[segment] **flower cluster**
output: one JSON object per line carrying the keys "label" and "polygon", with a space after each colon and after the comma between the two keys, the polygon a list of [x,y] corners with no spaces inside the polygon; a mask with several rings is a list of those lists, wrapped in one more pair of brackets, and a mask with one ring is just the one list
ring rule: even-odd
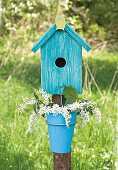
{"label": "flower cluster", "polygon": [[66,106],[68,109],[69,110],[72,112],[78,109],[79,109],[80,105],[78,102],[74,102],[73,104],[67,104]]}
{"label": "flower cluster", "polygon": [[28,132],[32,132],[33,130],[33,126],[37,119],[39,115],[34,112],[33,112],[31,116],[30,115],[29,123]]}
{"label": "flower cluster", "polygon": [[91,109],[95,106],[95,103],[90,101],[83,101],[85,102],[81,102],[79,106],[80,112],[79,111],[82,121],[83,125],[84,124],[90,121],[89,115],[90,111],[92,112],[92,110],[88,110]]}
{"label": "flower cluster", "polygon": [[52,116],[57,116],[58,114],[62,114],[65,119],[66,125],[67,126],[69,126],[71,115],[70,115],[67,107],[65,106],[61,106],[61,107],[57,104],[53,104],[52,108],[51,106],[44,106],[38,110],[38,114],[41,115],[45,115],[51,113],[54,115]]}
{"label": "flower cluster", "polygon": [[[89,115],[95,115],[96,118],[98,123],[101,123],[101,113],[99,109],[97,108],[95,103],[87,100],[82,100],[74,102],[75,103],[60,106],[57,104],[52,103],[50,100],[50,95],[46,93],[46,92],[41,89],[42,90],[36,91],[35,89],[35,95],[36,99],[31,99],[26,98],[24,104],[20,105],[19,111],[22,112],[25,108],[26,110],[27,105],[34,105],[38,106],[33,113],[30,118],[29,122],[29,126],[28,131],[32,132],[33,128],[32,130],[33,125],[36,121],[36,120],[39,116],[45,116],[50,113],[54,114],[53,115],[53,116],[57,116],[58,114],[62,114],[65,119],[66,125],[68,128],[70,123],[71,118],[71,114],[74,112],[78,112],[81,118],[83,124],[87,122],[89,122],[90,118]],[[41,94],[43,101],[41,102],[42,101],[38,98],[38,94]],[[40,103],[42,104],[40,108],[39,106],[39,102]]]}
{"label": "flower cluster", "polygon": [[41,88],[40,93],[41,94],[44,101],[44,104],[47,105],[48,105],[50,101],[49,97],[51,96],[43,90]]}

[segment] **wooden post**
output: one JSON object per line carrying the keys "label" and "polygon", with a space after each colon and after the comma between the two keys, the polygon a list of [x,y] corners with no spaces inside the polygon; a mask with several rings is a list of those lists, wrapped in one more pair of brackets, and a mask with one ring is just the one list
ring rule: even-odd
{"label": "wooden post", "polygon": [[54,170],[71,170],[71,152],[69,153],[62,153],[64,154],[57,153],[53,153],[53,158],[54,166]]}
{"label": "wooden post", "polygon": [[[53,162],[54,164],[53,169],[56,170],[71,170],[71,152],[69,153],[61,153],[63,154],[59,153],[53,153]],[[56,104],[62,105],[61,104],[63,103],[64,105],[65,99],[63,95],[52,95],[52,101]]]}

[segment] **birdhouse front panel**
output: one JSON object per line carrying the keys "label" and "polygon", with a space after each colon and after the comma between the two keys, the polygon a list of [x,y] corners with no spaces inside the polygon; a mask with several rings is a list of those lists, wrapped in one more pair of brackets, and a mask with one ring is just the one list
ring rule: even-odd
{"label": "birdhouse front panel", "polygon": [[72,36],[65,31],[61,30],[57,30],[41,47],[41,85],[44,90],[48,93],[53,94],[63,94],[64,85],[65,86],[72,86],[77,89],[78,93],[80,94],[82,91],[82,46],[79,44],[77,42]]}
{"label": "birdhouse front panel", "polygon": [[89,51],[91,49],[89,45],[73,30],[71,26],[65,23],[64,19],[60,18],[59,18],[55,24],[44,34],[44,36],[35,43],[32,49],[33,52],[36,52],[40,47],[41,49],[41,85],[44,90],[48,93],[53,94],[63,94],[64,85],[65,86],[71,86],[77,89],[79,95],[82,91],[82,48],[83,46],[86,51]]}

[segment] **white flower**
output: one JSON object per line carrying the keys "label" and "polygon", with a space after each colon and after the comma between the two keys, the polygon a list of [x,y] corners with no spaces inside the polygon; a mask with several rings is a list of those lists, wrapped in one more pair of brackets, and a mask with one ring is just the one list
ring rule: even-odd
{"label": "white flower", "polygon": [[25,100],[24,98],[24,103],[19,105],[21,106],[18,108],[18,109],[21,114],[27,107],[27,105],[31,105],[36,104],[37,101],[33,99],[30,99],[26,98]]}
{"label": "white flower", "polygon": [[[36,112],[38,113],[33,112],[33,113],[30,118],[29,122],[29,126],[28,131],[32,131],[32,127],[34,124],[36,120],[39,115],[43,116],[52,112],[53,116],[57,116],[59,114],[63,114],[61,115],[65,118],[66,126],[69,127],[71,119],[72,114],[70,113],[74,112],[78,112],[76,111],[79,110],[79,114],[81,118],[82,122],[82,123],[86,123],[90,121],[89,115],[91,111],[94,114],[97,119],[98,123],[101,123],[101,113],[99,109],[94,106],[97,105],[93,102],[89,101],[80,102],[75,102],[72,104],[68,104],[65,106],[60,106],[57,104],[53,104],[50,101],[50,95],[43,90],[42,89],[40,90],[35,90],[35,92],[41,94],[43,99],[43,105],[40,105],[40,109],[39,110],[36,106]],[[24,103],[20,105],[19,110],[21,112],[23,112],[24,109],[26,109],[27,105],[34,105],[38,103],[38,101],[34,99],[30,99],[26,98],[24,101]]]}
{"label": "white flower", "polygon": [[83,109],[80,111],[80,115],[82,119],[82,124],[84,124],[90,121],[89,114],[89,112],[83,110]]}
{"label": "white flower", "polygon": [[37,101],[33,99],[29,100],[29,99],[26,101],[27,105],[32,105],[37,103]]}
{"label": "white flower", "polygon": [[74,104],[69,104],[65,106],[69,108],[67,109],[70,110],[72,112],[77,110],[78,108],[79,110],[79,103],[77,102],[72,103]]}
{"label": "white flower", "polygon": [[38,112],[38,114],[42,115],[41,116],[46,114],[47,108],[48,107],[44,106],[41,108],[40,109]]}
{"label": "white flower", "polygon": [[41,93],[42,97],[44,100],[44,104],[47,105],[48,105],[50,101],[49,98],[51,96],[42,89],[39,91]]}
{"label": "white flower", "polygon": [[58,104],[54,104],[51,109],[51,112],[54,114],[60,113],[61,110]]}
{"label": "white flower", "polygon": [[18,110],[21,114],[27,107],[26,103],[24,103],[19,105],[21,106],[18,108]]}
{"label": "white flower", "polygon": [[35,123],[38,117],[38,113],[37,115],[34,111],[30,117],[29,122],[28,132],[30,132],[30,134],[33,130],[34,123]]}

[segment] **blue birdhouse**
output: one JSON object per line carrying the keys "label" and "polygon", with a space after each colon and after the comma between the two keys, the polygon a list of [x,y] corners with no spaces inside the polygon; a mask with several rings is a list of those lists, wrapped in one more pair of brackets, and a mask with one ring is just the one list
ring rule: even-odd
{"label": "blue birdhouse", "polygon": [[47,93],[52,94],[58,94],[62,95],[63,93],[64,86],[71,86],[77,89],[79,95],[80,94],[82,93],[82,46],[87,52],[91,49],[89,45],[73,30],[71,26],[65,23],[64,19],[60,18],[59,18],[55,24],[46,32],[42,38],[35,43],[32,49],[33,52],[36,52],[40,47],[41,53],[41,86]]}

